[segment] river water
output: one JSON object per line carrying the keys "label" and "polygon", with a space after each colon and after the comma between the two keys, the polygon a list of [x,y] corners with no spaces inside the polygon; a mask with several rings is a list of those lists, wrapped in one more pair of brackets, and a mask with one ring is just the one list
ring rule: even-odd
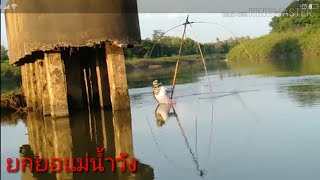
{"label": "river water", "polygon": [[[191,68],[187,65],[181,69],[174,95],[175,104],[173,109],[165,105],[158,105],[152,95],[151,83],[153,78],[158,78],[168,86],[172,75],[172,69],[167,71],[153,70],[128,74],[128,78],[130,87],[131,111],[114,114],[108,111],[97,112],[89,114],[85,112],[61,119],[40,118],[31,113],[23,117],[1,117],[1,179],[32,179],[32,173],[6,173],[6,159],[18,157],[22,154],[30,154],[24,156],[38,156],[43,158],[58,157],[80,157],[86,152],[95,154],[95,147],[106,147],[108,156],[124,152],[128,152],[138,159],[139,163],[137,173],[133,175],[116,175],[111,172],[95,175],[93,173],[53,175],[50,173],[42,174],[33,173],[34,179],[139,179],[174,180],[179,179],[194,180],[198,179],[235,180],[313,180],[320,179],[320,64],[309,61],[306,65],[296,68],[279,66],[267,64],[253,65],[233,64],[218,68],[214,65],[209,65],[209,76],[205,75],[201,65]],[[211,85],[213,92],[209,91]]]}

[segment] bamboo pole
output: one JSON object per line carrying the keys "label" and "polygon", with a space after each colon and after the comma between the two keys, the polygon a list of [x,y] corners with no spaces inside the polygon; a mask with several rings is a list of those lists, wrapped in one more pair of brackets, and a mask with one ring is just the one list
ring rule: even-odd
{"label": "bamboo pole", "polygon": [[188,14],[185,24],[184,22],[184,27],[183,34],[181,40],[180,48],[179,50],[178,59],[176,64],[175,69],[173,80],[173,85],[171,86],[173,86],[170,99],[172,99],[175,87],[177,75],[178,70],[180,62],[182,47],[186,31],[186,27],[189,21],[188,20],[189,16]]}

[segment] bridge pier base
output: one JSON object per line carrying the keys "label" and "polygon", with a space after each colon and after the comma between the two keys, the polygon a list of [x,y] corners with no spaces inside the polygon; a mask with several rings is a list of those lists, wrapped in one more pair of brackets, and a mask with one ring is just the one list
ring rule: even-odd
{"label": "bridge pier base", "polygon": [[100,107],[103,108],[111,108],[112,106],[110,96],[110,87],[108,75],[108,71],[106,59],[106,55],[105,50],[101,48],[97,48],[96,51],[96,56],[95,61],[96,67],[97,81],[98,85],[99,97]]}
{"label": "bridge pier base", "polygon": [[61,54],[57,52],[53,53],[54,52],[48,52],[50,53],[45,53],[44,61],[45,65],[45,71],[47,79],[47,88],[49,97],[50,105],[51,116],[60,116],[58,117],[70,115],[69,114],[68,108],[67,93],[67,87],[65,73],[64,64],[62,59],[61,58]]}
{"label": "bridge pier base", "polygon": [[113,45],[109,43],[106,43],[106,57],[108,76],[110,88],[110,97],[113,111],[123,110],[130,109],[130,101],[129,97],[127,81],[126,72],[125,62],[124,55],[124,49]]}
{"label": "bridge pier base", "polygon": [[80,63],[81,58],[81,54],[78,52],[74,52],[74,54],[68,56],[65,60],[66,77],[67,85],[67,93],[69,109],[72,107],[71,109],[82,109],[86,107],[86,102],[84,98],[85,94],[84,90],[84,84],[82,84],[83,76],[83,75]]}
{"label": "bridge pier base", "polygon": [[41,102],[42,112],[44,116],[50,116],[51,114],[50,102],[48,86],[46,71],[46,64],[43,59],[40,63],[40,77],[39,77],[41,82],[42,88],[42,97]]}
{"label": "bridge pier base", "polygon": [[32,62],[27,62],[23,64],[21,68],[22,76],[22,89],[25,96],[28,108],[32,111],[40,112],[45,116],[53,116],[60,117],[69,115],[69,111],[75,109],[83,109],[89,106],[102,109],[111,107],[113,111],[126,110],[130,109],[130,100],[128,90],[124,53],[124,49],[109,43],[103,43],[101,47],[87,48],[80,48],[70,54],[69,50],[65,51],[57,51],[43,52],[42,58],[37,58]]}
{"label": "bridge pier base", "polygon": [[36,92],[36,84],[35,69],[34,63],[28,63],[27,66],[28,71],[28,75],[27,73],[29,79],[28,82],[28,91],[27,89],[28,95],[28,101],[27,103],[30,109],[33,109],[31,110],[36,111]]}
{"label": "bridge pier base", "polygon": [[43,70],[41,66],[42,62],[42,60],[36,60],[34,63],[35,82],[36,98],[36,110],[40,112],[42,112],[42,102],[43,90],[42,86],[43,80],[41,78],[41,71]]}
{"label": "bridge pier base", "polygon": [[22,85],[21,89],[26,101],[27,103],[28,101],[27,91],[28,89],[28,79],[27,72],[28,70],[26,64],[25,64],[21,66],[21,75]]}

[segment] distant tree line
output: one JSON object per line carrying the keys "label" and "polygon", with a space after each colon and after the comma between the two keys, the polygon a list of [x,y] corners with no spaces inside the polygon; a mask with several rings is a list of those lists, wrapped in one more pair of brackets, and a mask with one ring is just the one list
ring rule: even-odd
{"label": "distant tree line", "polygon": [[[177,55],[179,51],[181,40],[179,37],[165,36],[163,30],[154,30],[151,40],[150,38],[143,39],[140,46],[132,49],[126,49],[125,54],[126,59],[145,58],[169,57],[172,56]],[[216,38],[216,42],[210,43],[200,43],[202,50],[203,54],[224,54],[228,53],[231,48],[239,44],[237,40],[244,41],[250,39],[248,36],[247,37],[235,38],[231,38],[227,40],[222,41],[218,38]],[[185,38],[181,54],[184,55],[190,55],[199,54],[199,49],[196,41],[190,38]]]}
{"label": "distant tree line", "polygon": [[[164,32],[161,30],[154,30],[151,40],[150,38],[143,39],[139,47],[125,50],[125,59],[146,58],[169,57],[178,54],[181,42],[181,38],[177,37],[168,36],[164,36]],[[202,51],[205,55],[214,54],[224,54],[228,53],[230,49],[238,45],[240,41],[245,41],[251,38],[247,36],[248,37],[235,38],[231,38],[227,40],[222,41],[218,38],[216,38],[216,41],[211,43],[200,43]],[[185,38],[181,54],[184,55],[190,55],[199,54],[198,46],[196,41],[190,38]],[[8,50],[5,46],[1,45],[1,62],[8,61]],[[151,51],[153,47],[153,51]]]}
{"label": "distant tree line", "polygon": [[[272,32],[284,32],[289,31],[302,30],[306,29],[315,30],[320,28],[320,4],[319,0],[298,0],[300,1],[295,1],[288,6],[281,14],[280,16],[275,16],[270,23],[270,27],[272,27]],[[310,4],[314,5],[314,9],[309,9]],[[318,5],[318,8],[315,7]]]}

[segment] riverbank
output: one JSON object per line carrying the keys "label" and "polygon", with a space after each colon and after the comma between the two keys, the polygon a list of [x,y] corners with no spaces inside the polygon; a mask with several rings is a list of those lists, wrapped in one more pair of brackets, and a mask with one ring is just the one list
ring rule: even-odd
{"label": "riverbank", "polygon": [[27,111],[26,106],[26,100],[22,93],[20,92],[16,93],[12,91],[12,92],[1,93],[1,109],[2,111],[7,113],[16,112],[25,112]]}
{"label": "riverbank", "polygon": [[[320,46],[319,42],[320,36],[320,29],[315,30],[306,30],[286,32],[282,32],[278,33],[274,32],[264,36],[254,39],[243,42],[243,44],[251,55],[253,61],[276,61],[297,59],[301,59],[312,56],[320,56]],[[230,61],[237,61],[250,60],[250,59],[244,48],[240,45],[238,45],[230,50],[230,51],[227,55],[227,59]]]}
{"label": "riverbank", "polygon": [[[145,86],[150,84],[153,79],[159,79],[165,83],[170,85],[178,56],[173,56],[171,57],[166,57],[151,59],[142,59],[126,60],[127,76],[129,88],[133,88]],[[21,92],[21,72],[20,67],[14,67],[10,65],[7,61],[1,63],[1,109],[9,112],[16,112],[25,111],[25,100]],[[202,60],[200,55],[190,55],[188,56],[181,56],[181,65],[178,72],[179,78],[177,83],[184,83],[193,82],[196,80],[195,73],[200,71],[204,71],[203,66]],[[205,56],[207,64],[206,65],[208,69],[212,69],[227,68],[224,60],[225,54],[220,54],[218,55],[209,55]],[[146,80],[142,83],[138,82],[140,79]]]}
{"label": "riverbank", "polygon": [[[153,70],[159,72],[164,71],[163,67],[167,69],[167,68],[172,69],[175,67],[178,56],[170,56],[172,57],[151,58],[153,59],[148,58],[134,59],[126,60],[126,65],[127,73],[135,72],[139,71],[142,72],[146,70]],[[20,89],[21,79],[21,72],[20,67],[14,67],[9,64],[7,60],[1,63],[1,93],[11,91],[18,92]],[[181,66],[197,63],[202,63],[201,55],[195,54],[197,55],[189,55],[181,56]],[[217,62],[218,64],[224,60],[226,55],[224,54],[213,54],[209,55],[205,55],[206,62]]]}
{"label": "riverbank", "polygon": [[[177,54],[176,56],[165,57],[155,58],[149,59],[151,58],[146,58],[136,59],[126,60],[126,64],[127,72],[131,72],[135,70],[157,69],[163,68],[174,67],[176,64],[178,58]],[[200,54],[196,54],[194,55],[189,55],[181,56],[181,65],[184,65],[193,63],[202,62],[201,56]],[[204,55],[205,59],[209,62],[216,61],[221,61],[225,60],[226,54],[212,54],[208,55]]]}

